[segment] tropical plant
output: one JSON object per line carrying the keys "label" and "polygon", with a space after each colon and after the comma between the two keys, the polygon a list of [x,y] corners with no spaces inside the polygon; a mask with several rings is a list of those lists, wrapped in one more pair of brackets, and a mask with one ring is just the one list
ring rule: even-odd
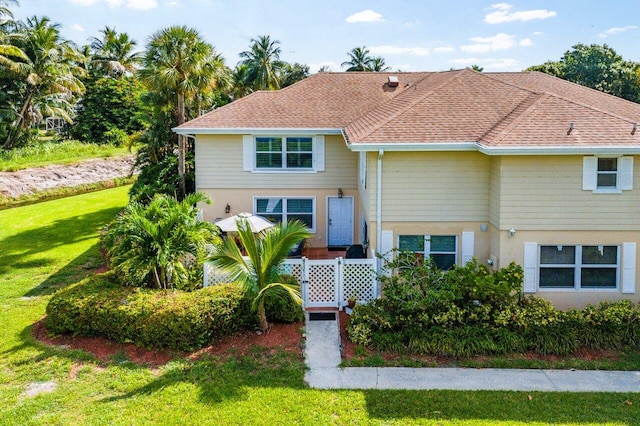
{"label": "tropical plant", "polygon": [[156,195],[148,206],[132,201],[124,210],[109,226],[103,238],[103,243],[106,249],[109,263],[126,285],[165,288],[191,288],[196,284],[190,281],[190,276],[201,270],[206,250],[205,245],[217,243],[217,230],[210,222],[202,221],[197,218],[198,210],[195,204],[199,202],[210,202],[208,198],[199,192],[187,196],[183,201],[161,194]]}
{"label": "tropical plant", "polygon": [[310,66],[302,64],[296,62],[292,64],[284,63],[280,71],[280,75],[279,77],[282,88],[289,86],[308,77],[310,73]]}
{"label": "tropical plant", "polygon": [[388,66],[387,67],[385,60],[381,57],[374,57],[371,62],[371,64],[370,71],[377,72],[383,72],[388,71],[392,68]]}
{"label": "tropical plant", "polygon": [[[205,42],[197,30],[183,26],[173,26],[160,30],[154,34],[147,46],[143,62],[145,67],[139,71],[140,78],[147,87],[164,99],[170,100],[175,112],[176,125],[182,125],[186,120],[186,104],[199,93],[212,91],[217,87],[218,79],[227,71],[221,56],[215,52],[212,46]],[[187,146],[184,136],[178,134],[178,173],[180,181],[179,187],[182,196],[187,192],[185,183],[186,165],[185,161]]]}
{"label": "tropical plant", "polygon": [[252,308],[257,312],[260,328],[265,332],[268,328],[267,316],[265,309],[265,301],[266,297],[286,299],[288,296],[301,305],[301,297],[299,285],[285,283],[280,274],[279,266],[296,244],[310,236],[306,226],[298,221],[292,221],[278,225],[258,234],[253,233],[249,224],[246,220],[238,220],[238,240],[249,259],[244,258],[242,252],[233,238],[228,238],[219,246],[210,258],[214,265],[229,275],[231,279],[244,285],[248,294],[253,299]]}
{"label": "tropical plant", "polygon": [[256,39],[251,39],[251,43],[250,50],[244,51],[239,54],[241,61],[238,65],[245,65],[247,69],[246,82],[255,90],[275,90],[281,88],[281,83],[279,73],[284,64],[280,59],[281,48],[277,46],[281,43],[277,40],[271,40],[269,35],[260,36]]}
{"label": "tropical plant", "polygon": [[102,34],[101,38],[94,37],[90,38],[90,46],[92,53],[91,61],[96,70],[104,73],[104,75],[115,77],[121,77],[135,72],[137,66],[141,60],[141,52],[133,52],[137,42],[129,38],[128,33],[118,33],[114,28],[106,27],[99,32]]}
{"label": "tropical plant", "polygon": [[27,131],[32,123],[40,120],[46,116],[58,116],[71,124],[74,113],[75,98],[83,93],[84,87],[79,78],[84,74],[84,70],[77,65],[78,53],[74,45],[69,41],[61,38],[58,24],[54,24],[47,18],[32,17],[27,19],[26,23],[18,23],[19,36],[12,40],[14,45],[21,50],[24,56],[15,70],[8,71],[15,84],[15,94],[12,104],[13,110],[11,128],[3,145],[5,149],[13,147],[23,132]]}
{"label": "tropical plant", "polygon": [[349,60],[342,63],[340,67],[347,67],[346,72],[360,71],[371,71],[374,59],[370,54],[370,50],[365,46],[353,48],[349,53],[348,51]]}

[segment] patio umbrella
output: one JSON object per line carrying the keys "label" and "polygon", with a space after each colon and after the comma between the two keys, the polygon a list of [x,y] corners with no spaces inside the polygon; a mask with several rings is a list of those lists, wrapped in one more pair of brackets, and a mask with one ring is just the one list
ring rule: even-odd
{"label": "patio umbrella", "polygon": [[251,230],[255,233],[260,232],[274,226],[274,224],[263,217],[249,213],[243,212],[227,218],[214,222],[223,232],[238,232],[237,221],[245,220],[249,223]]}

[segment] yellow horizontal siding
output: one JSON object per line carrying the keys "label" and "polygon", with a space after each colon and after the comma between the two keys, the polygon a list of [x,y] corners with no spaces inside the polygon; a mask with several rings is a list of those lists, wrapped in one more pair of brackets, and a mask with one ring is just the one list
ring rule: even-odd
{"label": "yellow horizontal siding", "polygon": [[500,222],[501,180],[500,179],[501,161],[501,157],[492,157],[490,160],[489,194],[489,222],[496,227],[498,227]]}
{"label": "yellow horizontal siding", "polygon": [[640,186],[638,161],[634,161],[634,189],[617,194],[595,194],[591,191],[582,191],[582,176],[583,156],[537,156],[533,157],[503,157],[501,161],[500,188],[500,229],[516,228],[526,230],[640,230]]}
{"label": "yellow horizontal siding", "polygon": [[348,151],[342,136],[325,136],[325,171],[314,173],[307,172],[303,173],[254,173],[247,171],[243,171],[243,148],[242,135],[198,135],[195,143],[196,161],[196,184],[198,188],[307,188],[311,189],[330,188],[356,189],[358,176],[358,154]]}
{"label": "yellow horizontal siding", "polygon": [[382,189],[383,217],[385,221],[461,221],[484,221],[488,220],[489,204],[489,158],[483,154],[466,152],[446,153],[409,153],[387,152],[383,158],[383,185]]}

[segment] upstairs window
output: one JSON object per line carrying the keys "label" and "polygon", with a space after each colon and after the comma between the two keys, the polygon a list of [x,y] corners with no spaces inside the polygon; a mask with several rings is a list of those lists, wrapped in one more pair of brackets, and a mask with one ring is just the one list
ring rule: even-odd
{"label": "upstairs window", "polygon": [[601,157],[589,156],[583,158],[583,190],[590,190],[596,193],[620,193],[621,191],[633,189],[633,156],[613,157]]}
{"label": "upstairs window", "polygon": [[256,173],[310,173],[323,172],[325,168],[325,135],[317,135],[303,136],[299,135],[289,136],[280,135],[266,136],[242,135],[243,146],[242,166],[244,171]]}
{"label": "upstairs window", "polygon": [[305,169],[309,170],[313,169],[313,137],[255,137],[255,165],[256,169]]}

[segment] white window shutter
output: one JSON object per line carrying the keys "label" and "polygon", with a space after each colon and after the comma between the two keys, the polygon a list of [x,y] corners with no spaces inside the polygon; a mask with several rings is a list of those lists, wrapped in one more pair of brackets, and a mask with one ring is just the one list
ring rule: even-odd
{"label": "white window shutter", "polygon": [[383,258],[383,265],[393,260],[393,251],[394,246],[393,241],[393,231],[389,231],[383,230],[381,233],[381,240],[378,246],[378,252]]}
{"label": "white window shutter", "polygon": [[431,253],[431,248],[430,250],[431,244],[431,236],[429,235],[425,235],[424,238],[424,255],[425,259],[429,257]]}
{"label": "white window shutter", "polygon": [[464,265],[468,262],[471,261],[474,256],[474,232],[470,231],[465,231],[467,232],[462,232],[462,242],[461,246],[462,254],[462,265]]}
{"label": "white window shutter", "polygon": [[253,135],[243,135],[243,171],[252,171],[254,168],[254,162],[255,154],[253,140]]}
{"label": "white window shutter", "polygon": [[536,285],[538,256],[538,245],[534,242],[524,242],[524,278],[523,291],[526,293],[535,293],[536,289]]}
{"label": "white window shutter", "polygon": [[622,293],[629,294],[634,294],[636,287],[636,243],[632,242],[627,243],[623,243],[622,270]]}
{"label": "white window shutter", "polygon": [[315,171],[325,171],[325,138],[322,134],[315,137],[315,149],[314,151]]}
{"label": "white window shutter", "polygon": [[620,190],[633,190],[633,156],[626,156],[619,159],[619,166]]}
{"label": "white window shutter", "polygon": [[588,156],[583,158],[583,190],[597,190],[597,177],[598,157]]}

